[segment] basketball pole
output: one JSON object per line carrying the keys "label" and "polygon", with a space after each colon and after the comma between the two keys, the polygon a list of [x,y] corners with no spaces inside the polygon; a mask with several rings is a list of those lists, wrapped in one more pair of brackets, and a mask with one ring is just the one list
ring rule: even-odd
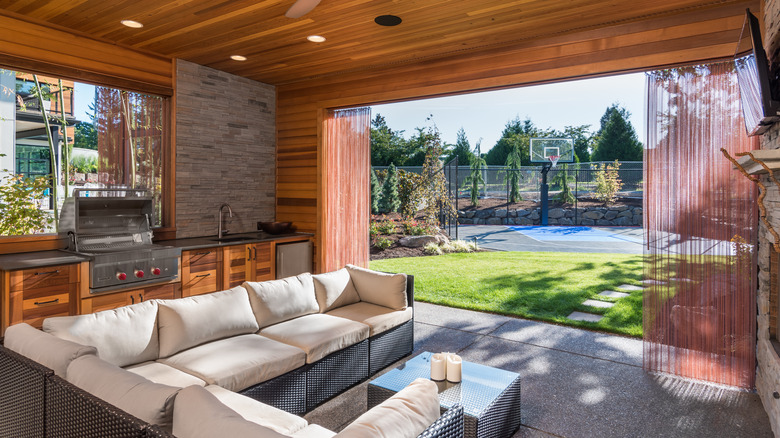
{"label": "basketball pole", "polygon": [[548,191],[547,174],[551,167],[551,163],[543,163],[541,172],[542,176],[542,182],[540,186],[541,196],[541,226],[548,226]]}

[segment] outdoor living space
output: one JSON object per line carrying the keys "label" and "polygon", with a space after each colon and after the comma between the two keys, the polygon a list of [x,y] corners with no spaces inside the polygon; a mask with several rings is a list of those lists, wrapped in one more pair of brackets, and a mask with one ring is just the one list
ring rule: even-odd
{"label": "outdoor living space", "polygon": [[[768,417],[756,393],[660,374],[648,374],[642,370],[642,341],[626,337],[522,319],[416,302],[414,356],[424,352],[456,352],[464,359],[519,373],[521,377],[521,426],[513,437],[635,437],[648,436],[681,437],[773,437]],[[367,383],[363,383],[306,415],[307,420],[335,430],[350,422],[365,410]],[[405,358],[383,372],[409,360]]]}

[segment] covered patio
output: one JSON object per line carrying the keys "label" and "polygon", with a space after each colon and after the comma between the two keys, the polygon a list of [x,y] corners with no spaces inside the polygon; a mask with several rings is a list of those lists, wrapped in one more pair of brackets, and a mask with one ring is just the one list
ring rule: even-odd
{"label": "covered patio", "polygon": [[[544,323],[417,302],[415,306],[415,342],[413,356],[425,351],[438,352],[442,351],[457,352],[464,360],[482,363],[519,373],[522,380],[522,403],[521,426],[514,438],[520,437],[634,437],[647,436],[670,437],[773,437],[768,417],[757,394],[671,376],[647,374],[642,368],[642,340]],[[338,431],[366,410],[366,382],[314,410],[306,416],[309,421]],[[405,362],[408,357],[383,371]]]}

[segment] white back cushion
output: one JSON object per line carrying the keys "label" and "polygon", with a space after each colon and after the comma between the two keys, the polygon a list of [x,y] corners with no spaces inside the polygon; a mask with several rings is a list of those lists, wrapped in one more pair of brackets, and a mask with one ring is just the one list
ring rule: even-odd
{"label": "white back cushion", "polygon": [[327,273],[314,275],[312,277],[320,313],[324,313],[330,310],[345,306],[351,304],[358,303],[360,299],[348,271],[344,268],[339,270]]}
{"label": "white back cushion", "polygon": [[363,301],[397,310],[403,310],[408,306],[406,294],[406,275],[401,273],[395,274],[384,273],[367,269],[352,265],[347,265],[346,267],[354,284],[361,301]]}
{"label": "white back cushion", "polygon": [[158,425],[169,431],[172,425],[174,401],[180,388],[154,383],[142,377],[107,362],[95,356],[84,356],[73,361],[68,368],[67,380],[74,385],[146,422]]}
{"label": "white back cushion", "polygon": [[122,367],[147,361],[153,361],[158,358],[159,348],[157,325],[158,306],[154,300],[86,315],[47,318],[43,323],[43,331],[62,339],[96,347],[100,358],[115,365]]}
{"label": "white back cushion", "polygon": [[338,434],[335,436],[342,438],[415,438],[440,417],[440,409],[437,385],[432,380],[418,378],[405,388],[377,406],[368,411],[359,417]]}
{"label": "white back cushion", "polygon": [[207,438],[222,437],[239,438],[243,437],[262,438],[283,438],[287,437],[271,429],[246,420],[239,414],[223,404],[212,394],[204,388],[197,386],[191,386],[181,390],[177,398],[173,418],[173,434],[178,438]]}
{"label": "white back cushion", "polygon": [[159,314],[158,318],[160,345],[160,357],[164,358],[183,350],[214,340],[256,332],[259,328],[252,311],[246,290],[240,286],[225,291],[179,299],[159,301]]}
{"label": "white back cushion", "polygon": [[251,305],[260,328],[268,326],[300,316],[319,312],[319,307],[315,295],[313,282],[311,274],[306,273],[296,276],[277,280],[262,282],[245,282],[244,286],[248,292]]}
{"label": "white back cushion", "polygon": [[97,350],[93,347],[84,345],[61,339],[43,332],[25,323],[20,323],[8,327],[5,332],[4,347],[29,358],[53,370],[56,375],[62,378],[66,377],[67,369],[72,361],[84,355],[97,355]]}

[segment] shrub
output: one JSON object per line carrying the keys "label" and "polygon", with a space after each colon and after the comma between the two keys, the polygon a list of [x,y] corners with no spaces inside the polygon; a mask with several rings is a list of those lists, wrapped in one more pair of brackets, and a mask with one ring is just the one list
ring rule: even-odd
{"label": "shrub", "polygon": [[399,184],[398,191],[401,204],[400,211],[403,216],[413,217],[417,211],[422,199],[419,188],[422,184],[422,176],[416,173],[399,170],[398,173]]}
{"label": "shrub", "polygon": [[433,255],[439,255],[443,254],[442,248],[437,244],[434,242],[430,242],[424,247],[424,251],[426,254]]}
{"label": "shrub", "polygon": [[568,203],[569,204],[574,203],[576,199],[572,193],[569,183],[571,179],[568,174],[568,165],[563,164],[560,169],[553,178],[552,183],[560,187],[561,191],[555,198],[564,203]]}
{"label": "shrub", "polygon": [[376,247],[381,250],[384,250],[392,246],[393,242],[393,241],[387,238],[383,237],[378,237],[374,240],[373,245]]}
{"label": "shrub", "polygon": [[437,234],[439,230],[435,222],[429,220],[419,221],[412,219],[405,219],[401,224],[403,229],[403,233],[407,235],[415,236],[424,235],[430,235]]}
{"label": "shrub", "polygon": [[454,240],[448,243],[451,248],[451,252],[460,253],[467,253],[475,251],[477,249],[475,243],[462,240]]}
{"label": "shrub", "polygon": [[378,233],[383,235],[394,234],[396,231],[396,224],[394,220],[390,219],[388,220],[384,220],[378,221],[373,223],[376,227]]}
{"label": "shrub", "polygon": [[382,187],[382,196],[380,204],[380,209],[385,212],[397,212],[401,204],[398,192],[398,180],[396,168],[392,163],[388,169],[387,176]]}
{"label": "shrub", "polygon": [[375,171],[372,169],[370,169],[370,184],[371,206],[371,210],[372,214],[378,214],[382,191],[382,187],[380,184]]}
{"label": "shrub", "polygon": [[620,162],[616,161],[612,164],[607,165],[601,164],[597,167],[598,171],[595,178],[596,182],[596,192],[595,197],[606,204],[613,203],[616,199],[616,194],[622,189],[622,182],[619,177],[618,171],[620,166]]}
{"label": "shrub", "polygon": [[25,178],[21,175],[11,175],[4,178],[0,186],[0,228],[0,235],[20,235],[44,232],[53,221],[48,212],[40,208],[41,201],[45,196],[49,186],[47,178],[41,177],[33,179]]}
{"label": "shrub", "polygon": [[467,183],[471,186],[470,193],[471,202],[473,206],[478,206],[479,188],[481,183],[484,191],[485,182],[482,173],[486,166],[486,162],[480,153],[481,140],[477,142],[475,149],[475,158],[471,161],[470,168],[470,174],[466,179]]}

